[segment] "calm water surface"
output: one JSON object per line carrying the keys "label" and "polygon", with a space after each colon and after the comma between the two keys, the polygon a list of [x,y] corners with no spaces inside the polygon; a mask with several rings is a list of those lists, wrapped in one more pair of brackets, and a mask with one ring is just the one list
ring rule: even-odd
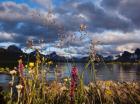
{"label": "calm water surface", "polygon": [[[96,68],[97,72],[96,70],[97,75],[96,73],[96,79],[99,80],[108,80],[123,81],[140,81],[140,64],[124,64],[126,65],[118,64],[97,64],[95,68]],[[85,64],[81,63],[82,64],[77,64],[77,66],[80,74],[81,73],[84,71],[84,82],[87,83],[91,80],[91,76],[93,79],[93,74],[90,73],[92,73],[90,68],[86,69],[85,68]],[[70,74],[70,70],[72,67],[73,66],[69,63],[70,64],[64,64],[60,65],[64,72],[63,76],[69,76]]]}
{"label": "calm water surface", "polygon": [[[96,75],[96,79],[99,80],[107,80],[124,81],[140,81],[140,65],[138,64],[128,64],[124,65],[118,64],[109,64],[103,65],[97,64],[99,65],[96,65],[97,74]],[[62,64],[58,64],[58,72],[59,70],[58,76],[60,79],[64,77],[70,76],[70,71],[72,67],[72,64],[70,63],[60,63]],[[93,79],[93,76],[90,68],[86,69],[85,68],[85,64],[81,63],[78,63],[77,65],[79,73],[82,73],[84,70],[84,82],[86,83],[90,82],[92,76]],[[12,79],[11,78],[9,75],[1,74],[0,74],[0,86],[8,86],[8,82]],[[46,75],[47,80],[53,80],[55,79],[53,71],[53,70],[52,68],[51,72]]]}

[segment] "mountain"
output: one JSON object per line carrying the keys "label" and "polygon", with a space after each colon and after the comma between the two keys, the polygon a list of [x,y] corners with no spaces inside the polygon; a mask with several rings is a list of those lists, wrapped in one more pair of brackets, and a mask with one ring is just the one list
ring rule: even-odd
{"label": "mountain", "polygon": [[107,62],[113,61],[114,60],[113,56],[109,55],[109,56],[104,57],[104,60]]}
{"label": "mountain", "polygon": [[[0,66],[6,66],[11,64],[14,65],[16,64],[17,66],[19,58],[22,56],[22,58],[26,64],[27,61],[35,61],[36,59],[36,51],[34,51],[29,54],[24,53],[21,49],[16,46],[12,45],[10,46],[6,49],[2,48],[0,48]],[[49,59],[50,60],[54,61],[55,62],[68,62],[66,61],[71,62],[83,62],[88,61],[89,58],[88,57],[78,58],[77,57],[67,58],[66,57],[57,55],[57,54],[56,52],[52,52],[52,53],[48,55],[44,55],[40,53],[39,53],[41,57],[45,57]]]}
{"label": "mountain", "polygon": [[0,62],[3,61],[12,61],[18,59],[22,54],[23,56],[23,52],[17,47],[13,45],[11,46],[10,46],[6,49],[0,48]]}
{"label": "mountain", "polygon": [[62,56],[57,55],[57,53],[56,52],[52,52],[50,55],[46,55],[46,59],[47,58],[55,62],[85,62],[88,58],[89,57],[81,58],[75,57],[69,58]]}
{"label": "mountain", "polygon": [[59,62],[63,62],[67,60],[64,56],[60,56],[56,54],[58,53],[54,52],[53,52],[49,55],[46,55],[46,58],[48,58],[53,61]]}
{"label": "mountain", "polygon": [[136,49],[134,54],[137,55],[137,60],[140,60],[140,49],[138,48]]}
{"label": "mountain", "polygon": [[125,62],[130,61],[131,57],[132,54],[126,51],[124,51],[124,52],[117,60],[121,62]]}
{"label": "mountain", "polygon": [[10,46],[6,49],[0,48],[0,65],[1,67],[6,66],[10,66],[16,64],[17,65],[19,57],[22,56],[24,56],[25,52],[24,54],[21,49],[13,45]]}
{"label": "mountain", "polygon": [[[27,61],[35,61],[36,59],[36,51],[34,51],[29,54],[24,53],[21,49],[16,46],[12,45],[10,46],[6,49],[2,48],[0,48],[0,66],[7,66],[11,64],[13,65],[17,65],[18,63],[19,58],[22,56],[22,58],[26,64]],[[117,59],[115,59],[114,61],[113,56],[102,57],[104,56],[101,55],[96,55],[106,62],[116,61],[121,62],[131,62],[140,61],[140,49],[136,49],[134,53],[129,53],[131,52],[124,51],[122,55],[117,55]],[[42,55],[40,52],[40,56],[43,57],[45,57],[55,62],[88,62],[89,60],[89,56],[80,58],[78,57],[67,58],[63,56],[59,56],[56,52],[52,52],[51,54],[47,55]]]}
{"label": "mountain", "polygon": [[131,52],[124,51],[122,55],[118,57],[119,58],[115,60],[117,61],[122,62],[133,62],[140,61],[140,49],[137,48],[134,53],[129,53]]}
{"label": "mountain", "polygon": [[7,52],[17,53],[21,54],[19,53],[23,53],[21,49],[14,45],[12,45],[7,48]]}

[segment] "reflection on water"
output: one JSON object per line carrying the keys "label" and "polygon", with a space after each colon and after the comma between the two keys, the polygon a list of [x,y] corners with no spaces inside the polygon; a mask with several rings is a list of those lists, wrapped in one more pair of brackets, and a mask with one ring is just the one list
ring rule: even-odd
{"label": "reflection on water", "polygon": [[11,81],[11,76],[7,74],[0,74],[0,85],[5,91],[8,87],[10,79]]}
{"label": "reflection on water", "polygon": [[[138,64],[124,64],[126,65],[118,64],[109,64],[105,65],[96,65],[97,74],[96,75],[96,79],[99,80],[108,80],[123,81],[140,81],[140,65]],[[92,79],[90,78],[94,76],[92,74],[91,76],[91,72],[90,68],[86,69],[85,70],[85,65],[87,64],[79,63],[78,62],[77,66],[80,74],[81,73],[84,71],[84,82],[87,83]],[[72,67],[73,66],[69,63],[65,63],[65,64],[58,65],[60,66],[59,69],[62,70],[63,68],[63,77],[68,76],[70,76],[70,71]]]}
{"label": "reflection on water", "polygon": [[8,83],[10,81],[8,80],[12,80],[11,79],[10,75],[2,74],[0,74],[0,83]]}
{"label": "reflection on water", "polygon": [[[96,65],[97,74],[96,79],[99,80],[107,80],[124,81],[140,81],[140,65],[138,64],[128,64],[124,65],[118,64],[108,64],[106,65]],[[57,73],[58,71],[57,75],[60,79],[61,78],[65,77],[70,76],[70,71],[72,67],[72,64],[70,63],[60,63],[62,64],[58,64]],[[91,76],[91,71],[89,67],[89,69],[85,69],[85,64],[81,63],[78,63],[77,66],[80,74],[81,73],[84,71],[84,82],[87,83],[92,79],[90,78],[94,76],[92,74]],[[11,79],[9,75],[0,74],[0,86],[5,85],[7,85],[8,87],[8,83]],[[46,76],[47,79],[50,80],[54,80],[55,78],[55,74],[53,70],[53,68]]]}

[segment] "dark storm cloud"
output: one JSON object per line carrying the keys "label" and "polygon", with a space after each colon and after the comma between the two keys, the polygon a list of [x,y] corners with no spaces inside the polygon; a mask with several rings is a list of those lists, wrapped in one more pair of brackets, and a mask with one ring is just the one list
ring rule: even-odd
{"label": "dark storm cloud", "polygon": [[56,28],[54,27],[49,27],[49,28],[41,26],[37,24],[30,23],[24,22],[3,22],[2,24],[1,22],[2,31],[5,31],[9,33],[15,33],[20,35],[18,37],[14,39],[16,42],[24,43],[29,39],[27,38],[31,36],[37,38],[35,39],[44,38],[47,42],[50,38],[52,42],[56,40],[58,36],[57,33],[58,35]]}
{"label": "dark storm cloud", "polygon": [[[95,4],[98,2],[94,2],[91,0],[64,0],[64,1],[61,5],[57,6],[57,5],[53,6],[54,10],[53,11],[55,20],[55,24],[51,25],[46,22],[47,9],[43,7],[43,8],[34,9],[26,4],[17,4],[13,2],[4,2],[0,3],[0,31],[1,41],[8,41],[8,40],[13,42],[20,43],[24,46],[27,39],[32,38],[38,40],[38,39],[43,37],[46,41],[51,41],[51,43],[55,43],[58,39],[58,34],[65,33],[65,35],[67,35],[71,32],[75,32],[79,31],[79,27],[81,23],[85,23],[88,27],[87,29],[88,33],[93,33],[91,34],[96,36],[93,36],[99,40],[101,36],[105,37],[103,41],[105,46],[106,45],[112,44],[110,47],[104,48],[107,52],[109,51],[113,53],[114,53],[118,50],[120,50],[119,46],[125,48],[121,45],[129,43],[138,43],[139,39],[131,38],[134,31],[140,28],[140,20],[139,22],[140,15],[139,9],[140,1],[138,0],[101,0],[100,5]],[[79,51],[80,54],[84,54],[85,52],[80,53],[80,50],[82,50],[87,46],[89,45],[89,41],[85,41],[85,40],[81,42],[78,39],[69,45],[76,47],[80,47],[80,45],[84,47],[80,48],[77,48],[73,49]],[[40,4],[39,5],[45,6],[47,5],[43,5],[49,1],[50,0],[31,0],[33,1],[37,1],[35,2]],[[135,36],[136,38],[140,32],[138,31],[134,32]],[[106,31],[110,31],[113,33],[108,35]],[[66,41],[69,40],[69,36],[66,36]],[[121,39],[122,35],[125,39]],[[5,36],[1,34],[4,32]],[[122,34],[119,37],[118,34]],[[63,30],[58,30],[61,28]],[[97,1],[99,0],[94,0]],[[84,46],[82,45],[85,44]]]}
{"label": "dark storm cloud", "polygon": [[140,7],[140,0],[103,0],[101,4],[101,6],[105,7],[104,8],[109,10],[109,9],[114,11],[118,11],[121,15],[132,21],[132,22],[135,27],[135,29],[139,29],[140,27],[140,20],[139,22],[140,16],[140,11],[139,13]]}
{"label": "dark storm cloud", "polygon": [[[56,40],[57,38],[57,32],[58,34],[56,27],[58,26],[52,26],[54,25],[49,26],[49,25],[45,23],[45,17],[42,12],[42,15],[39,14],[41,13],[40,11],[31,9],[31,8],[24,4],[17,4],[13,2],[5,2],[0,4],[1,7],[5,8],[7,8],[0,11],[0,23],[1,23],[0,27],[1,31],[5,31],[10,34],[14,33],[19,34],[19,36],[14,38],[12,41],[16,42],[25,43],[26,40],[31,36],[36,38],[37,39],[41,38],[43,37],[47,42],[50,38],[52,42]],[[46,14],[46,12],[43,13]]]}
{"label": "dark storm cloud", "polygon": [[140,28],[140,11],[139,13],[140,7],[140,0],[134,0],[132,1],[128,0],[130,1],[125,1],[125,2],[121,4],[120,13],[130,19],[131,19],[134,24],[135,24],[136,28]]}
{"label": "dark storm cloud", "polygon": [[129,22],[124,21],[121,19],[116,15],[112,15],[108,14],[101,9],[96,7],[95,5],[89,2],[90,3],[85,3],[78,6],[78,8],[79,12],[80,12],[87,15],[90,20],[89,27],[92,27],[89,29],[93,30],[92,29],[95,31],[99,29],[104,30],[108,29],[111,30],[119,30],[124,31],[129,30],[129,29],[131,25]]}
{"label": "dark storm cloud", "polygon": [[[130,31],[134,30],[133,29],[133,25],[128,21],[125,21],[122,19],[116,14],[113,15],[106,12],[102,9],[96,6],[97,5],[91,2],[82,2],[76,3],[70,2],[69,4],[65,4],[65,6],[57,9],[56,10],[57,13],[61,14],[61,17],[64,22],[65,26],[69,28],[68,29],[76,30],[81,22],[83,22],[87,24],[88,26],[88,30],[91,31],[96,32],[101,30],[103,31],[107,29],[112,30]],[[81,14],[85,16],[85,18],[80,17]],[[66,22],[69,21],[69,24]],[[85,19],[86,17],[87,19],[87,20]]]}
{"label": "dark storm cloud", "polygon": [[[103,31],[107,29],[112,30],[117,30],[126,31],[130,29],[131,25],[129,22],[121,20],[117,15],[113,16],[109,14],[108,14],[101,9],[96,6],[91,2],[66,1],[68,2],[64,3],[62,7],[57,7],[54,9],[56,16],[57,14],[56,21],[57,21],[61,22],[64,26],[62,27],[65,27],[65,31],[78,31],[80,23],[83,22],[87,24],[89,28],[88,27],[88,31],[98,32],[96,31],[101,30]],[[24,4],[17,4],[13,2],[6,2],[1,4],[1,7],[5,8],[7,8],[2,11],[1,12],[0,19],[2,23],[4,20],[3,26],[3,30],[5,31],[17,33],[26,36],[26,35],[37,36],[41,34],[47,35],[46,34],[48,33],[53,40],[53,35],[55,40],[56,38],[57,40],[58,28],[58,27],[54,25],[51,29],[46,28],[46,25],[44,25],[44,21],[45,19],[44,14],[48,13],[47,12],[40,10],[35,10],[31,8]],[[19,28],[17,28],[17,25],[21,23],[23,23],[23,25]],[[81,17],[81,15],[85,16],[85,18]],[[40,27],[42,28],[37,28]],[[86,21],[85,19],[86,17]]]}
{"label": "dark storm cloud", "polygon": [[107,9],[118,9],[120,4],[121,0],[102,0],[101,5],[102,6]]}

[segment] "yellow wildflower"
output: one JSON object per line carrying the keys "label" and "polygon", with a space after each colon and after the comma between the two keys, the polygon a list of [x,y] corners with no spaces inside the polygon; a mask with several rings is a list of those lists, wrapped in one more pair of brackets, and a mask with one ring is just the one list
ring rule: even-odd
{"label": "yellow wildflower", "polygon": [[50,65],[54,63],[51,61],[48,62],[49,66]]}
{"label": "yellow wildflower", "polygon": [[29,67],[34,67],[34,63],[32,62],[30,62],[29,65]]}
{"label": "yellow wildflower", "polygon": [[105,95],[112,95],[112,91],[108,89],[105,90]]}
{"label": "yellow wildflower", "polygon": [[66,78],[65,77],[64,82],[67,82],[69,80]]}
{"label": "yellow wildflower", "polygon": [[110,81],[106,81],[105,84],[105,85],[109,87],[110,85],[111,87],[111,82]]}

